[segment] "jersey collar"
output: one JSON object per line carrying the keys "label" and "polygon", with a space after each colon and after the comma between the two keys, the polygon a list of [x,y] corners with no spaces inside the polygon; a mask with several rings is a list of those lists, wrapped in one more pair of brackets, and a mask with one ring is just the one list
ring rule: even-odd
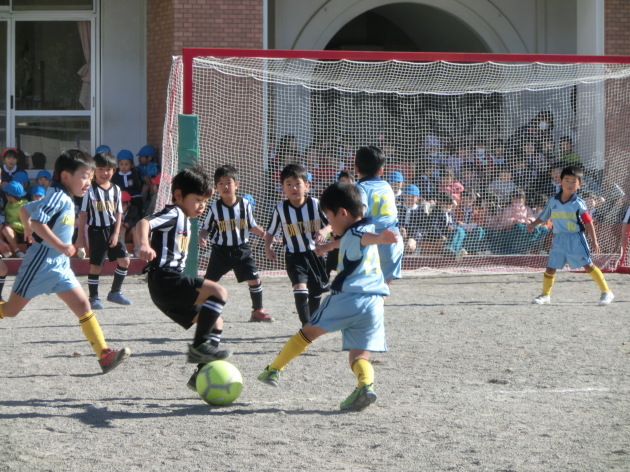
{"label": "jersey collar", "polygon": [[358,180],[359,184],[360,183],[368,181],[380,181],[382,180],[380,176],[367,176]]}
{"label": "jersey collar", "polygon": [[577,192],[576,192],[565,202],[564,203],[561,199],[562,191],[561,189],[555,196],[554,198],[561,202],[563,204],[565,204],[574,201],[578,198]]}

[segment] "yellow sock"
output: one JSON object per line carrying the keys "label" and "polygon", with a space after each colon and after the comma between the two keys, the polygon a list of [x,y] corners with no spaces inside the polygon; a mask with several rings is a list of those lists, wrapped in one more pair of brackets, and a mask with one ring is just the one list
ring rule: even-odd
{"label": "yellow sock", "polygon": [[6,316],[4,316],[3,307],[4,302],[0,303],[0,319],[2,319]]}
{"label": "yellow sock", "polygon": [[555,279],[555,274],[550,274],[546,272],[545,271],[543,278],[543,285],[542,294],[548,296],[550,295],[552,286],[553,286]]}
{"label": "yellow sock", "polygon": [[610,291],[605,280],[602,272],[598,267],[593,265],[591,269],[586,271],[592,278],[595,281],[601,292],[606,292]]}
{"label": "yellow sock", "polygon": [[99,324],[95,316],[91,311],[79,319],[80,324],[84,335],[91,345],[98,358],[100,359],[102,351],[107,347],[104,337]]}
{"label": "yellow sock", "polygon": [[374,372],[372,364],[366,359],[360,358],[352,362],[351,368],[355,375],[357,379],[358,383],[358,389],[366,385],[374,384]]}
{"label": "yellow sock", "polygon": [[272,369],[282,370],[292,360],[304,352],[311,343],[303,334],[301,330],[300,330],[287,341],[279,353],[269,366]]}

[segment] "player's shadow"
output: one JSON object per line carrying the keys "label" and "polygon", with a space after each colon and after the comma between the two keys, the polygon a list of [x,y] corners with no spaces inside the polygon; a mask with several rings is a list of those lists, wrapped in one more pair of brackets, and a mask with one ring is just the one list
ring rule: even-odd
{"label": "player's shadow", "polygon": [[[130,420],[135,421],[141,419],[213,415],[214,416],[223,416],[282,413],[292,415],[315,415],[330,416],[346,413],[339,410],[332,411],[324,410],[287,410],[279,408],[242,408],[238,403],[225,407],[214,407],[199,401],[194,404],[173,403],[168,405],[161,403],[171,399],[154,399],[155,403],[147,403],[147,398],[103,398],[100,402],[118,405],[142,407],[143,411],[111,410],[107,407],[98,407],[91,403],[80,402],[76,399],[56,399],[48,400],[32,399],[21,401],[4,400],[0,402],[1,409],[15,408],[19,410],[15,413],[0,413],[0,420],[13,420],[39,418],[58,418],[75,419],[88,426],[96,428],[112,428],[116,427],[112,422]],[[53,409],[57,411],[64,409],[78,410],[67,414],[36,412],[38,408]],[[23,411],[28,408],[30,412]]]}

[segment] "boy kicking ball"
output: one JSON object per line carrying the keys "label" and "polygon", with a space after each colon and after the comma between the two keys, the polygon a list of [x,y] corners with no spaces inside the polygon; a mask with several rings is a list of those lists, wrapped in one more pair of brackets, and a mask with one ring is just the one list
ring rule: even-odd
{"label": "boy kicking ball", "polygon": [[316,339],[327,332],[342,331],[342,348],[349,351],[349,365],[357,380],[357,386],[350,396],[340,404],[340,410],[361,411],[377,400],[377,396],[374,390],[374,371],[369,359],[371,352],[386,352],[384,324],[384,296],[389,295],[389,289],[381,272],[377,244],[395,244],[399,236],[388,229],[379,234],[373,233],[374,227],[363,215],[364,211],[360,191],[351,184],[339,182],[328,187],[321,196],[320,204],[335,234],[341,236],[339,249],[340,255],[339,272],[331,287],[331,294],[311,316],[308,322],[288,340],[277,356],[258,377],[260,381],[272,386],[278,386],[279,376],[288,363],[303,352]]}
{"label": "boy kicking ball", "polygon": [[591,261],[590,251],[584,232],[588,233],[595,253],[599,253],[599,246],[592,218],[584,201],[576,195],[582,183],[583,172],[578,166],[568,166],[562,170],[560,179],[561,191],[548,201],[546,206],[536,220],[528,224],[528,232],[533,232],[535,227],[545,222],[551,217],[553,224],[553,231],[554,235],[547,265],[543,278],[543,286],[542,293],[534,299],[531,303],[542,305],[551,303],[550,295],[557,269],[562,269],[567,263],[572,270],[581,267],[591,276],[598,286],[601,292],[599,305],[608,305],[613,301],[614,295],[609,289],[602,273]]}
{"label": "boy kicking ball", "polygon": [[72,244],[75,217],[74,196],[83,197],[90,186],[95,166],[90,156],[79,150],[68,150],[63,152],[55,163],[55,174],[61,179],[54,188],[49,188],[44,198],[27,203],[20,210],[20,216],[25,228],[25,238],[34,244],[28,248],[22,264],[17,275],[8,301],[0,305],[0,318],[15,317],[36,295],[55,293],[63,300],[79,319],[79,323],[85,336],[98,357],[103,373],[111,371],[127,358],[131,352],[129,348],[118,350],[108,348],[99,324],[91,310],[89,301],[71,269],[69,257],[75,253],[76,249]]}

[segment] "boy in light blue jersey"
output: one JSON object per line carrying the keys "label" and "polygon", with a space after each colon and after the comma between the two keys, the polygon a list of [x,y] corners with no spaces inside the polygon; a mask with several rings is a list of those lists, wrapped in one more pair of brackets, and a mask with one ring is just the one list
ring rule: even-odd
{"label": "boy in light blue jersey", "polygon": [[[365,210],[365,216],[372,218],[376,234],[386,229],[398,233],[398,220],[395,195],[389,184],[381,179],[386,161],[385,156],[377,146],[367,146],[358,149],[355,156],[355,170],[359,178],[357,185],[361,193],[361,197]],[[394,279],[401,279],[401,269],[404,246],[401,237],[395,243],[378,246],[381,268],[385,279],[389,285]]]}
{"label": "boy in light blue jersey", "polygon": [[128,357],[131,351],[127,348],[116,350],[108,348],[99,324],[91,310],[89,302],[71,269],[69,259],[77,250],[72,243],[75,217],[74,196],[82,197],[90,187],[94,169],[92,158],[81,150],[71,149],[63,152],[55,163],[55,174],[59,179],[55,186],[49,188],[44,198],[26,204],[20,208],[20,217],[25,227],[25,239],[33,244],[28,249],[22,264],[17,275],[8,302],[0,304],[0,318],[8,318],[17,316],[33,297],[43,294],[56,293],[76,315],[85,337],[91,345],[99,360],[103,373],[111,371]]}
{"label": "boy in light blue jersey", "polygon": [[363,206],[360,192],[357,187],[347,183],[337,182],[328,187],[321,196],[320,204],[335,234],[341,236],[338,273],[331,287],[331,294],[303,327],[288,340],[278,355],[257,378],[262,382],[277,387],[280,373],[290,361],[301,354],[316,339],[327,332],[342,331],[342,348],[349,351],[349,362],[358,384],[350,396],[339,405],[342,410],[362,410],[378,399],[374,389],[374,373],[372,365],[369,361],[370,352],[386,352],[384,324],[384,297],[390,293],[380,268],[379,254],[374,245],[396,243],[400,235],[386,228],[380,233],[373,233],[374,228],[369,219],[363,217]]}
{"label": "boy in light blue jersey", "polygon": [[599,305],[609,305],[615,297],[609,289],[602,273],[599,268],[592,263],[589,246],[584,233],[588,232],[595,253],[599,252],[598,242],[591,216],[584,201],[576,195],[582,183],[583,171],[578,166],[568,166],[562,170],[560,179],[561,191],[548,201],[547,205],[536,219],[528,225],[528,231],[533,232],[534,228],[551,218],[553,225],[553,231],[554,235],[547,265],[544,275],[542,293],[531,302],[535,304],[550,304],[550,295],[557,269],[562,269],[567,263],[572,270],[582,266],[596,283],[601,291]]}

